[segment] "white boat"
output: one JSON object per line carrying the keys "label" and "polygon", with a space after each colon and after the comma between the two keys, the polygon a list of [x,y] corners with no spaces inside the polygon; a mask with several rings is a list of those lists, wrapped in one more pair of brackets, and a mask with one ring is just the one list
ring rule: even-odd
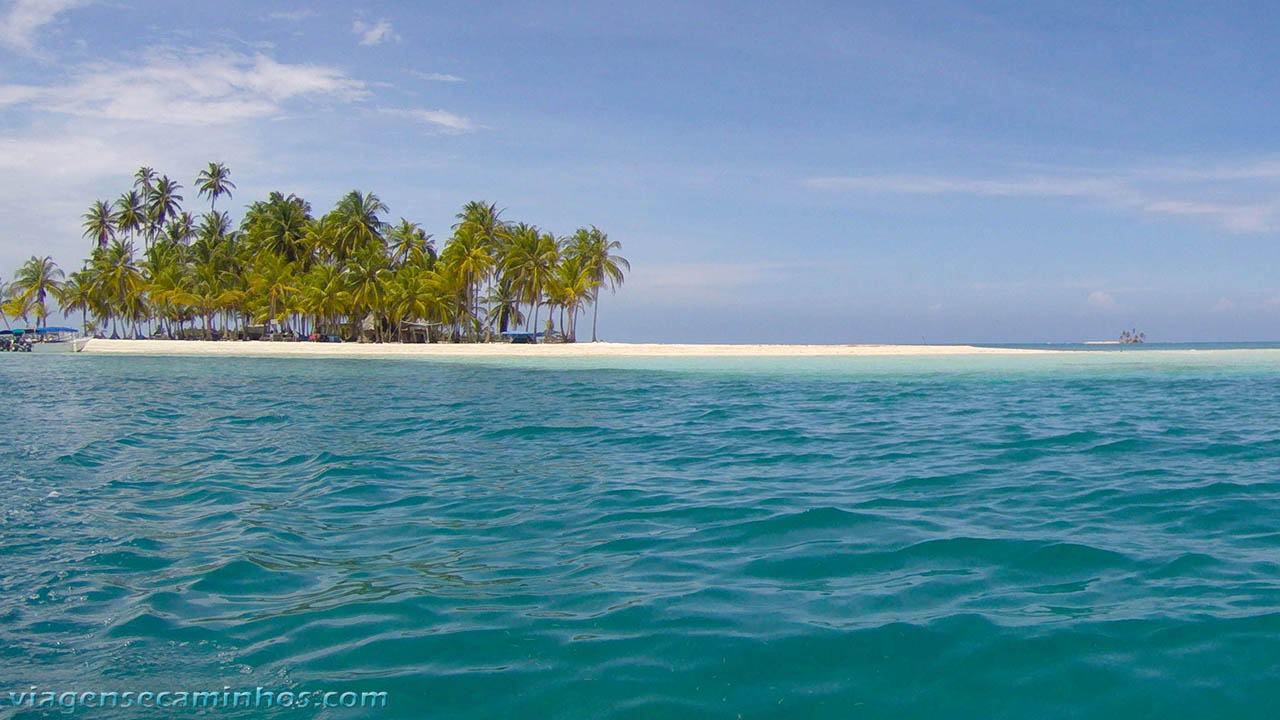
{"label": "white boat", "polygon": [[23,330],[5,331],[5,348],[14,351],[27,351],[43,353],[60,352],[81,352],[87,344],[90,338],[82,337],[75,329],[63,327],[51,327],[32,330]]}

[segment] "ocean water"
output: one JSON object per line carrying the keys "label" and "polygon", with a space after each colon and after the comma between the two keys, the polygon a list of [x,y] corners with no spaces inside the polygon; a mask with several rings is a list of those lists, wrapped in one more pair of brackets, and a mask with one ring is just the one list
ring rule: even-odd
{"label": "ocean water", "polygon": [[[1155,350],[996,357],[621,360],[456,362],[11,355],[0,357],[5,396],[0,468],[0,717],[775,718],[1107,718],[1272,717],[1280,702],[1280,350]],[[386,707],[106,710],[88,705],[13,708],[9,692],[223,692],[386,692]]]}

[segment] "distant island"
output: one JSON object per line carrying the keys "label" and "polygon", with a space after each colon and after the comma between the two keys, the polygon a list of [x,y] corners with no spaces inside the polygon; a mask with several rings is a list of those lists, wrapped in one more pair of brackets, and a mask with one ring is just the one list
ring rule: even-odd
{"label": "distant island", "polygon": [[135,172],[133,186],[113,201],[97,200],[83,217],[84,234],[94,245],[82,268],[66,276],[50,257],[32,256],[3,287],[2,316],[45,327],[54,300],[65,315],[80,310],[86,333],[109,338],[222,339],[296,339],[392,342],[576,341],[579,316],[591,310],[591,338],[594,342],[601,289],[617,290],[631,264],[617,253],[621,246],[592,224],[560,237],[529,223],[505,221],[495,204],[475,200],[463,206],[442,249],[418,224],[402,218],[393,225],[383,219],[389,208],[375,195],[353,190],[319,218],[303,198],[276,192],[250,205],[238,227],[216,205],[235,191],[228,167],[212,162],[194,181],[198,196],[208,198],[209,209],[198,217],[182,208],[182,185],[146,166]]}

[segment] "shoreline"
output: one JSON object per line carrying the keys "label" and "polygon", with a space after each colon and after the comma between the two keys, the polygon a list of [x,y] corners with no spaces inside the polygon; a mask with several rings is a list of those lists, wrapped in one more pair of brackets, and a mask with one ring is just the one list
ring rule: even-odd
{"label": "shoreline", "polygon": [[466,358],[504,358],[709,357],[816,357],[1022,355],[1056,354],[1066,351],[1032,349],[990,348],[967,345],[789,345],[623,343],[520,344],[498,343],[452,344],[448,343],[428,344],[322,343],[300,342],[176,340],[113,340],[96,338],[88,341],[82,352],[97,354],[167,355],[265,357]]}

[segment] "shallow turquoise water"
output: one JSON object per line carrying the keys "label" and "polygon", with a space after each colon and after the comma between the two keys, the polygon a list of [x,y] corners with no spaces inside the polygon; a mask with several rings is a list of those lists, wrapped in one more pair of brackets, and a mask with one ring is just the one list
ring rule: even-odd
{"label": "shallow turquoise water", "polygon": [[[1108,352],[1025,357],[453,362],[4,356],[6,442],[0,456],[0,718],[10,690],[328,689],[388,692],[385,710],[276,710],[282,716],[439,718],[1270,717],[1280,704],[1280,351]],[[79,707],[77,717],[134,716]],[[226,709],[208,716],[249,717],[264,714]],[[137,717],[179,717],[185,712],[152,710]]]}

